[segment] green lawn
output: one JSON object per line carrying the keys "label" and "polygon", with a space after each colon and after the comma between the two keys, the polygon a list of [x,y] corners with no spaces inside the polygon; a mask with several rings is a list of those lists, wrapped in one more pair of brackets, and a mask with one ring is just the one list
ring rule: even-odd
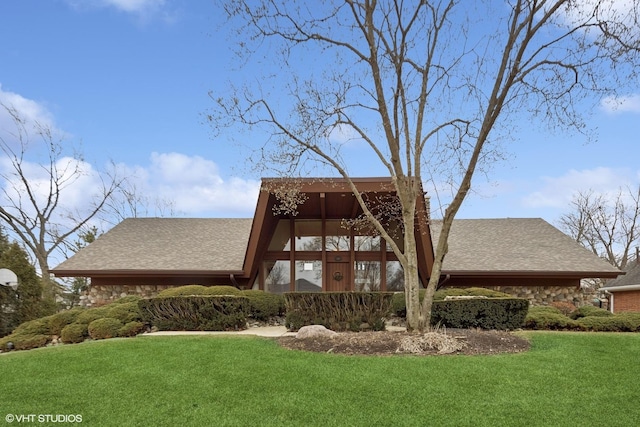
{"label": "green lawn", "polygon": [[268,339],[249,337],[143,337],[100,341],[0,355],[0,420],[8,414],[81,414],[83,425],[195,426],[216,425],[251,426],[273,425],[368,426],[442,426],[625,426],[640,425],[640,334],[571,333],[527,333],[532,338],[532,349],[528,353],[495,356],[381,357],[361,357],[295,352],[282,349]]}

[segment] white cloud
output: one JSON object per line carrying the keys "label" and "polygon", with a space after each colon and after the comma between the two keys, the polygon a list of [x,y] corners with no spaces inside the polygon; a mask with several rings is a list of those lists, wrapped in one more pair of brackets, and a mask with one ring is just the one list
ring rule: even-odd
{"label": "white cloud", "polygon": [[166,1],[164,0],[102,0],[102,3],[107,6],[111,6],[122,11],[130,13],[144,13],[157,10],[161,8],[165,5]]}
{"label": "white cloud", "polygon": [[55,130],[54,120],[52,114],[41,104],[33,100],[24,97],[16,93],[9,91],[4,91],[0,83],[0,102],[4,107],[0,106],[0,129],[6,130],[15,128],[15,124],[12,118],[5,108],[13,109],[21,119],[30,124],[38,123],[43,126]]}
{"label": "white cloud", "polygon": [[606,112],[610,114],[614,114],[627,112],[634,113],[640,113],[640,94],[634,94],[632,95],[616,97],[614,96],[609,96],[605,98],[601,101],[601,108]]}
{"label": "white cloud", "polygon": [[131,167],[120,165],[121,171],[125,171],[136,183],[136,187],[147,195],[150,199],[172,202],[175,212],[187,216],[238,216],[251,217],[255,209],[260,185],[259,181],[249,180],[233,177],[226,179],[222,177],[215,162],[199,156],[189,156],[176,152],[171,153],[152,153],[149,166],[143,167],[139,166]]}
{"label": "white cloud", "polygon": [[620,188],[626,185],[633,185],[637,172],[601,167],[593,169],[581,170],[571,170],[559,177],[542,177],[543,185],[541,189],[522,198],[523,206],[531,208],[566,208],[575,194],[580,191],[585,192],[591,190],[601,194],[615,196]]}

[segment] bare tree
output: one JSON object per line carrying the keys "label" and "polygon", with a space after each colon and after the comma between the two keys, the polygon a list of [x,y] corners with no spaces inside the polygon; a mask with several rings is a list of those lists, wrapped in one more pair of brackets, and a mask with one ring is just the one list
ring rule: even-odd
{"label": "bare tree", "polygon": [[634,248],[640,246],[640,185],[635,191],[628,187],[619,189],[616,195],[612,197],[592,191],[580,192],[574,196],[571,202],[571,212],[562,215],[560,219],[560,228],[577,241],[597,255],[601,257],[617,268],[624,269],[633,253]]}
{"label": "bare tree", "polygon": [[[439,280],[452,221],[471,188],[473,174],[484,171],[504,152],[500,145],[509,139],[516,119],[539,120],[550,127],[584,129],[582,113],[587,102],[596,104],[599,96],[629,87],[640,63],[637,59],[639,37],[636,2],[627,8],[613,8],[613,1],[530,0],[492,1],[461,1],[451,0],[404,2],[397,0],[352,0],[303,3],[280,0],[245,1],[230,0],[223,3],[231,25],[238,30],[238,53],[257,74],[251,82],[232,88],[230,94],[209,94],[217,102],[209,117],[215,129],[241,124],[249,130],[267,132],[266,141],[255,153],[254,163],[289,176],[305,175],[316,166],[344,176],[373,226],[392,248],[404,270],[408,330],[428,328],[433,295]],[[395,185],[404,225],[404,245],[402,250],[371,212],[350,178],[352,165],[345,156],[345,140],[355,141],[386,169]],[[424,177],[448,173],[445,177],[455,190],[444,215],[433,268],[423,303],[419,303],[418,257],[415,240],[416,201],[422,196],[420,184]],[[271,75],[269,64],[278,64]]]}
{"label": "bare tree", "polygon": [[71,197],[73,186],[88,175],[87,165],[77,152],[69,152],[69,144],[51,126],[37,122],[32,123],[23,118],[14,107],[2,105],[11,120],[12,128],[0,129],[0,152],[2,163],[0,170],[2,203],[0,207],[0,218],[9,233],[23,244],[34,258],[42,276],[44,296],[51,298],[58,291],[50,276],[50,257],[54,254],[63,254],[65,247],[104,207],[106,202],[111,198],[121,182],[118,177],[107,174],[94,175],[98,179],[91,183],[99,188],[89,188],[88,193],[82,194],[83,201],[73,206],[66,203],[65,197]]}

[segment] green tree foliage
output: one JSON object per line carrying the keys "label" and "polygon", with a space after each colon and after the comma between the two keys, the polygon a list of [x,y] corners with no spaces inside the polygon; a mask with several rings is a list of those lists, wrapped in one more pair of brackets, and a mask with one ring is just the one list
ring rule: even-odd
{"label": "green tree foliage", "polygon": [[0,268],[6,268],[12,271],[17,275],[19,284],[16,291],[4,286],[0,290],[0,319],[0,336],[4,336],[21,323],[51,314],[55,312],[55,305],[54,301],[42,297],[42,282],[24,249],[16,242],[11,243],[0,228]]}

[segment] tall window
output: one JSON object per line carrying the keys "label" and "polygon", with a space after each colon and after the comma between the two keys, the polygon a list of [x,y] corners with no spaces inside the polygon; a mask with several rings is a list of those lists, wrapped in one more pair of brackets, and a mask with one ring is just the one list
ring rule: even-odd
{"label": "tall window", "polygon": [[265,271],[265,290],[274,293],[279,293],[288,292],[290,289],[290,261],[282,260],[276,261],[265,261],[264,265]]}
{"label": "tall window", "polygon": [[326,228],[325,251],[348,251],[350,248],[350,230],[342,226],[341,221],[337,220],[326,221]]}
{"label": "tall window", "polygon": [[296,251],[322,251],[322,222],[319,220],[297,220],[295,223],[295,247]]}
{"label": "tall window", "polygon": [[322,289],[322,260],[305,260],[303,261],[296,261],[295,282],[295,290],[302,292],[320,292]]}
{"label": "tall window", "polygon": [[379,291],[381,282],[381,261],[355,261],[355,291]]}

